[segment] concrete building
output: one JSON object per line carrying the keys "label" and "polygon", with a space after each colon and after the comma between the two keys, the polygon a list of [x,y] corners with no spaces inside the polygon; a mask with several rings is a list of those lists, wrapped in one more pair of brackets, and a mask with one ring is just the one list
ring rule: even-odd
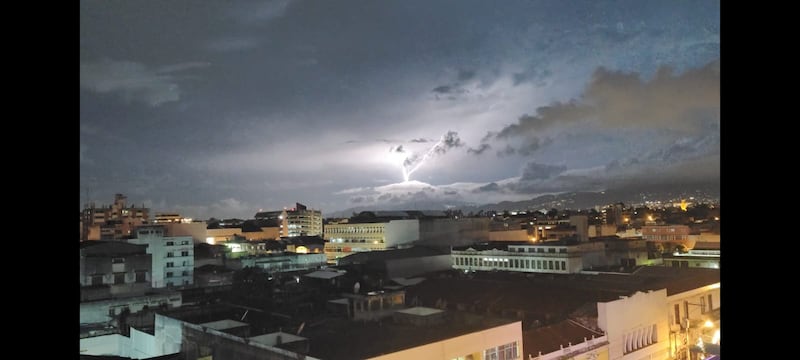
{"label": "concrete building", "polygon": [[171,222],[161,223],[165,229],[165,236],[175,237],[190,236],[192,237],[192,241],[196,244],[205,242],[208,237],[207,232],[207,224],[203,221],[192,221],[190,222]]}
{"label": "concrete building", "polygon": [[330,223],[325,226],[324,236],[325,242],[325,253],[329,263],[336,263],[338,259],[356,252],[383,250],[410,246],[415,241],[420,240],[419,219],[389,218],[381,216],[368,219],[349,220],[351,221],[341,224]]}
{"label": "concrete building", "polygon": [[[675,268],[650,266],[628,273],[549,274],[545,275],[504,272],[480,272],[448,277],[430,277],[417,285],[405,288],[407,298],[422,306],[441,304],[440,308],[459,309],[472,313],[489,314],[521,319],[523,323],[524,356],[529,359],[545,360],[554,359],[688,359],[699,339],[703,339],[706,353],[718,350],[719,338],[716,331],[719,327],[719,270],[698,268]],[[693,360],[704,357],[692,356]]]}
{"label": "concrete building", "polygon": [[536,243],[535,244],[527,243],[497,243],[485,245],[474,245],[462,247],[454,247],[451,252],[453,268],[466,271],[489,271],[496,270],[537,273],[576,273],[595,267],[606,266],[603,242],[579,243],[570,244],[563,242]]}
{"label": "concrete building", "polygon": [[472,243],[489,241],[489,223],[490,219],[485,217],[478,218],[462,217],[451,218],[429,212],[420,211],[418,219],[419,221],[419,240],[418,244],[429,246],[443,246],[445,247],[467,245]]}
{"label": "concrete building", "polygon": [[683,225],[646,225],[641,228],[641,235],[646,241],[660,244],[666,248],[669,246],[673,248],[678,245],[682,245],[688,249],[692,248],[695,244],[689,239],[690,231],[689,226]]}
{"label": "concrete building", "polygon": [[328,360],[365,359],[393,360],[398,359],[521,359],[521,322],[501,319],[455,314],[437,309],[421,307],[395,309],[382,321],[354,321],[338,318],[331,318],[314,326],[304,326],[300,334],[281,331],[246,337],[233,335],[214,329],[184,322],[181,327],[181,335],[171,337],[182,339],[181,352],[189,360],[202,359],[208,356],[242,359],[324,359]]}
{"label": "concrete building", "polygon": [[685,253],[680,253],[664,254],[662,257],[663,266],[680,267],[699,267],[719,269],[720,268],[721,250],[701,249],[693,249]]}
{"label": "concrete building", "polygon": [[148,222],[149,218],[149,209],[144,207],[127,206],[127,197],[121,194],[116,194],[113,205],[97,207],[94,203],[85,204],[81,216],[82,231],[81,240],[104,240],[123,239],[131,236],[135,227]]}
{"label": "concrete building", "polygon": [[150,288],[152,266],[151,261],[151,255],[146,252],[146,246],[114,241],[85,241],[80,243],[80,268],[81,300],[92,300],[127,295],[141,295]]}
{"label": "concrete building", "polygon": [[191,285],[194,280],[194,244],[191,236],[165,237],[165,227],[160,225],[139,226],[136,230],[136,238],[128,239],[128,243],[147,245],[147,253],[152,255],[151,287],[156,288]]}
{"label": "concrete building", "polygon": [[251,256],[246,256],[233,259],[227,261],[227,266],[236,270],[248,267],[260,268],[265,270],[270,273],[275,273],[308,270],[312,270],[326,265],[327,263],[325,254],[321,253],[311,254],[302,254],[286,252],[277,252],[279,253],[266,254]]}
{"label": "concrete building", "polygon": [[282,228],[281,237],[310,236],[323,235],[323,227],[322,214],[320,210],[309,209],[304,205],[300,203],[296,203],[294,208],[285,210],[283,214],[285,221],[282,225],[286,225]]}
{"label": "concrete building", "polygon": [[124,311],[132,314],[137,313],[146,308],[160,308],[167,309],[180,307],[182,304],[182,297],[180,292],[171,290],[159,290],[146,295],[136,296],[121,297],[91,301],[86,301],[80,302],[80,323],[85,324],[108,323],[114,320],[116,315],[120,314]]}
{"label": "concrete building", "polygon": [[340,259],[338,263],[339,267],[361,265],[364,270],[379,277],[379,279],[388,280],[394,278],[408,278],[430,273],[451,269],[451,256],[449,250],[418,245],[408,248],[387,250],[383,251],[355,253]]}
{"label": "concrete building", "polygon": [[609,343],[609,359],[670,359],[669,348],[670,344],[669,327],[664,312],[667,307],[667,293],[666,289],[635,293],[617,300],[605,302],[598,302],[598,327],[605,332]]}

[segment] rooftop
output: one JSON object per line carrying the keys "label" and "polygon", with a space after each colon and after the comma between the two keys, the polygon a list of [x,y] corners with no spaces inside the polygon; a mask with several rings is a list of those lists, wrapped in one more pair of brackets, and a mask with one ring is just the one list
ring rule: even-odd
{"label": "rooftop", "polygon": [[361,359],[368,358],[399,351],[507,324],[514,322],[514,320],[491,318],[458,312],[448,313],[447,321],[441,324],[421,327],[405,324],[398,324],[389,319],[379,322],[356,322],[338,318],[332,318],[313,324],[306,324],[301,335],[310,339],[310,349],[309,356],[328,360]]}

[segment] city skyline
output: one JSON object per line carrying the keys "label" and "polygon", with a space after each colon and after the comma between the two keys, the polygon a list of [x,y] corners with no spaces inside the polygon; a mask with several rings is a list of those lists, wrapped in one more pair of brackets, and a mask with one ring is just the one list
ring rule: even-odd
{"label": "city skyline", "polygon": [[108,203],[115,193],[124,193],[136,204],[193,217],[250,217],[259,209],[280,209],[298,202],[329,213],[353,207],[420,201],[460,204],[526,200],[544,194],[574,191],[596,191],[629,185],[698,184],[719,186],[720,125],[719,90],[719,3],[571,2],[459,2],[457,8],[446,2],[335,2],[275,1],[266,3],[108,2],[82,1],[80,48],[80,202]]}

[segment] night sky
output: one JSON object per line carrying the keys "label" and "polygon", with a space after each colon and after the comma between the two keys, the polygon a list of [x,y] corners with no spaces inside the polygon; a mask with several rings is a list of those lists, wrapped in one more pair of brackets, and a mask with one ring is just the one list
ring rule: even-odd
{"label": "night sky", "polygon": [[111,204],[114,193],[124,193],[132,203],[196,218],[250,218],[259,210],[279,209],[300,202],[327,213],[357,206],[380,207],[412,201],[433,201],[448,205],[530,199],[537,195],[570,191],[591,191],[636,184],[720,184],[720,1],[525,1],[365,0],[361,1],[80,1],[80,203]]}

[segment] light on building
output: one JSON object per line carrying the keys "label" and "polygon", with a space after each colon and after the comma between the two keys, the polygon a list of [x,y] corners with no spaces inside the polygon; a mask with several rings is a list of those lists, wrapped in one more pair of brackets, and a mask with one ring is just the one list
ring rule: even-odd
{"label": "light on building", "polygon": [[214,237],[207,237],[206,239],[206,243],[212,245],[214,245],[215,241],[214,242]]}
{"label": "light on building", "polygon": [[706,320],[704,324],[705,327],[708,328],[712,328],[714,325],[712,321],[710,320]]}

